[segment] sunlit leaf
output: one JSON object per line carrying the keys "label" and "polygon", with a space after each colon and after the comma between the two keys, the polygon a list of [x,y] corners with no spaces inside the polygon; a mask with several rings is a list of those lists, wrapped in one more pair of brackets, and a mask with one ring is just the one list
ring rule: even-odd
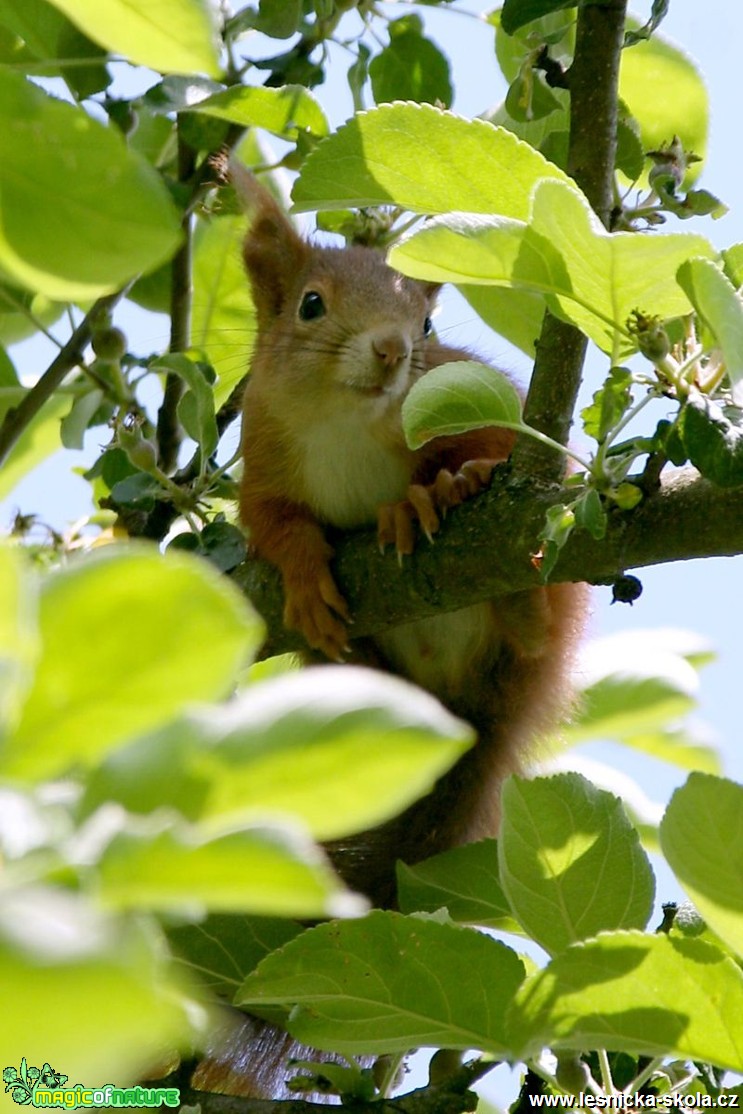
{"label": "sunlit leaf", "polygon": [[617,798],[572,773],[531,780],[510,778],[504,788],[499,854],[501,884],[517,919],[532,937],[552,955],[603,930],[644,928],[651,912],[654,893],[654,876],[636,833]]}
{"label": "sunlit leaf", "polygon": [[527,979],[518,994],[509,1029],[522,1055],[536,1055],[545,1045],[554,1050],[600,1048],[655,1057],[669,1055],[698,1060],[739,1071],[743,1066],[743,972],[717,948],[696,939],[671,939],[666,934],[648,935],[635,932],[615,932],[572,947],[557,957],[543,970]]}
{"label": "sunlit leaf", "polygon": [[191,818],[199,817],[218,826],[281,814],[299,818],[317,838],[330,839],[369,827],[394,815],[432,788],[437,778],[472,744],[471,729],[448,713],[434,698],[401,680],[360,668],[329,666],[286,674],[247,689],[227,706],[198,710],[164,731],[112,756],[90,783],[86,801],[87,809],[107,799],[117,799],[131,811],[149,811],[165,803]]}
{"label": "sunlit leaf", "polygon": [[163,73],[205,73],[215,77],[219,75],[217,27],[214,6],[207,0],[159,0],[155,5],[149,0],[50,0],[94,40],[114,53],[123,55],[134,62]]}
{"label": "sunlit leaf", "polygon": [[504,374],[484,364],[474,361],[458,361],[435,367],[416,383],[408,394],[403,404],[403,424],[408,442],[414,449],[436,436],[456,434],[474,428],[499,425],[515,429],[523,428],[520,398],[512,383]]}
{"label": "sunlit leaf", "polygon": [[292,1009],[288,1025],[294,1036],[315,1046],[347,1054],[404,1051],[420,1045],[502,1052],[509,1047],[503,1016],[525,974],[522,962],[507,946],[467,928],[377,911],[360,920],[324,925],[290,941],[285,947],[265,959],[245,981],[235,1001],[261,1014]]}
{"label": "sunlit leaf", "polygon": [[674,793],[661,826],[661,839],[663,851],[677,877],[708,924],[737,954],[743,956],[743,786],[728,780],[694,772],[686,784]]}
{"label": "sunlit leaf", "polygon": [[[187,1011],[188,999],[164,962],[164,949],[155,928],[108,918],[83,897],[48,887],[4,893],[0,922],[0,978],[13,1010],[3,1011],[0,1028],[4,1062],[17,1065],[23,1056],[39,1066],[46,1062],[70,1077],[70,1086],[79,1081],[94,1084],[140,1077],[162,1055],[163,1049],[185,1044],[191,1035]],[[194,1001],[190,1002],[191,1022],[205,1021]],[[90,1010],[91,1001],[96,1000],[96,1010]]]}
{"label": "sunlit leaf", "polygon": [[399,862],[397,868],[399,905],[402,912],[410,913],[423,911],[432,913],[445,907],[452,919],[459,922],[497,928],[507,931],[522,932],[521,928],[513,918],[510,907],[500,884],[496,840],[488,839],[442,853],[412,866]]}
{"label": "sunlit leaf", "polygon": [[264,826],[249,828],[209,838],[199,838],[185,831],[167,830],[153,836],[121,833],[112,841],[102,857],[99,869],[99,891],[103,904],[123,908],[189,912],[194,908],[311,918],[359,911],[364,906],[345,892],[316,846],[295,830]]}
{"label": "sunlit leaf", "polygon": [[[392,203],[423,214],[448,213],[456,210],[526,219],[529,195],[537,181],[550,176],[567,182],[567,176],[507,130],[495,127],[479,119],[468,120],[427,105],[393,104],[358,114],[316,147],[306,160],[292,193],[297,209],[334,208]],[[462,166],[469,168],[466,175],[461,173]]]}
{"label": "sunlit leaf", "polygon": [[94,761],[132,736],[157,727],[194,702],[227,696],[237,672],[260,639],[260,623],[236,589],[204,562],[175,555],[163,557],[155,549],[107,549],[50,576],[43,585],[40,615],[42,650],[18,728],[1,757],[4,770],[17,776],[50,776],[81,762]]}
{"label": "sunlit leaf", "polygon": [[[36,86],[8,70],[0,70],[0,113],[11,123],[0,132],[0,201],[4,216],[0,232],[0,264],[18,283],[57,299],[86,299],[114,290],[140,270],[152,268],[172,253],[180,237],[178,217],[164,184],[143,158],[128,150],[122,135],[112,128],[107,128],[80,109],[45,94]],[[132,207],[132,197],[137,198],[136,211]]]}

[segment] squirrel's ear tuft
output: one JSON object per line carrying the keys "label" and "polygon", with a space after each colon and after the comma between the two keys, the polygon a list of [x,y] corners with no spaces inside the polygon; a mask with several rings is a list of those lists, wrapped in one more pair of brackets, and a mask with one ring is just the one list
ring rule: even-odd
{"label": "squirrel's ear tuft", "polygon": [[429,303],[433,303],[438,296],[443,286],[443,283],[431,282],[421,282],[418,284],[422,287],[423,292]]}
{"label": "squirrel's ear tuft", "polygon": [[237,159],[231,158],[229,164],[229,176],[238,197],[251,219],[251,224],[244,243],[243,254],[259,322],[266,323],[278,314],[306,261],[310,249],[295,229],[269,191]]}

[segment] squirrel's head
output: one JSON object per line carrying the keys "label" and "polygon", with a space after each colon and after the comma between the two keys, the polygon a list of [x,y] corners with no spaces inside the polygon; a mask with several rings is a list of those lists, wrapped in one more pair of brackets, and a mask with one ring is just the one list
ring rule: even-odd
{"label": "squirrel's head", "polygon": [[262,368],[292,387],[312,392],[319,400],[346,407],[361,399],[396,400],[406,394],[411,382],[425,372],[423,349],[432,327],[431,317],[439,287],[407,278],[387,266],[380,251],[365,247],[339,248],[313,245],[299,235],[272,196],[244,169],[232,168],[231,177],[252,218],[244,246],[244,258],[257,315],[258,339],[254,374]]}

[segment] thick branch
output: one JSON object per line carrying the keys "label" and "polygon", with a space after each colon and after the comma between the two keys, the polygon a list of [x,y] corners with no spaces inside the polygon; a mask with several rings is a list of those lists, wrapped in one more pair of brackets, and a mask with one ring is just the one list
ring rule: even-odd
{"label": "thick branch", "polygon": [[626,0],[583,0],[578,9],[575,55],[569,71],[570,103],[570,134],[567,170],[586,195],[592,207],[607,229],[613,202],[613,183],[616,153],[618,106],[618,79],[626,16]]}
{"label": "thick branch", "polygon": [[[369,635],[389,627],[538,585],[540,576],[531,561],[548,506],[564,500],[565,493],[558,487],[516,478],[503,472],[497,476],[490,491],[451,512],[433,547],[423,540],[401,570],[392,552],[381,555],[371,530],[345,536],[337,542],[334,568],[340,588],[350,604],[355,621],[350,631],[351,638]],[[743,553],[743,488],[725,489],[714,487],[689,468],[673,474],[633,512],[612,512],[605,538],[599,541],[580,529],[572,533],[550,580],[610,583],[625,571],[678,560]],[[302,640],[284,629],[281,618],[283,601],[278,571],[261,560],[249,559],[233,572],[234,578],[264,617],[269,628],[265,654],[298,649]]]}
{"label": "thick branch", "polygon": [[[568,171],[586,195],[594,210],[607,228],[612,205],[618,107],[618,77],[626,14],[626,0],[583,0],[578,7],[575,55],[569,71],[570,105],[570,135],[568,157]],[[564,445],[568,439],[582,374],[586,345],[585,339],[576,327],[556,319],[547,311],[537,349],[537,355],[525,407],[525,418],[528,423]],[[512,457],[515,470],[524,476],[538,476],[545,481],[558,480],[564,467],[561,455],[531,438],[521,436]]]}
{"label": "thick branch", "polygon": [[[470,1087],[495,1067],[495,1063],[478,1060],[465,1065],[442,1084],[422,1087],[393,1098],[366,1101],[356,1098],[344,1103],[346,1109],[352,1108],[355,1114],[467,1114],[477,1108],[478,1096]],[[302,1100],[263,1100],[228,1096],[181,1087],[181,1105],[199,1105],[203,1114],[321,1114],[328,1111],[328,1105]]]}

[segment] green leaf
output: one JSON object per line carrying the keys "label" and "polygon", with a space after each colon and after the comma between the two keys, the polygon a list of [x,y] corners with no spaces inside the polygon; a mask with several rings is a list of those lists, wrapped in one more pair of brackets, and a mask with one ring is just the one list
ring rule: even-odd
{"label": "green leaf", "polygon": [[690,304],[674,278],[678,266],[692,255],[716,256],[714,249],[704,238],[690,234],[671,234],[656,238],[628,233],[607,233],[593,213],[582,194],[564,182],[546,179],[534,189],[531,218],[527,226],[522,220],[455,215],[436,219],[398,245],[390,253],[390,265],[414,277],[427,280],[506,285],[544,296],[559,315],[573,322],[602,348],[616,356],[636,350],[636,340],[627,328],[628,318],[636,307],[665,319],[689,312]]}
{"label": "green leaf", "polygon": [[448,59],[433,42],[414,30],[395,32],[395,22],[390,27],[390,43],[370,61],[368,70],[376,102],[405,101],[426,102],[432,104],[439,102],[448,108],[451,104],[453,93]]}
{"label": "green leaf", "polygon": [[[593,642],[583,670],[585,681],[579,706],[574,717],[566,727],[566,738],[572,743],[593,739],[606,738],[623,740],[664,729],[695,707],[699,684],[697,672],[681,652],[680,632],[671,632],[670,640],[653,638],[651,633],[643,632],[637,636],[621,635]],[[679,639],[678,648],[673,645],[674,636]]]}
{"label": "green leaf", "polygon": [[459,290],[486,324],[529,356],[534,357],[536,352],[536,343],[540,335],[545,309],[545,302],[543,296],[527,290],[490,286],[459,284]]}
{"label": "green leaf", "polygon": [[434,698],[403,681],[361,668],[327,666],[287,674],[245,690],[227,706],[196,711],[161,735],[146,739],[111,757],[91,786],[85,803],[88,810],[107,798],[121,801],[130,811],[147,811],[166,804],[188,816],[219,824],[242,823],[270,814],[288,814],[300,820],[319,839],[330,839],[370,827],[395,815],[429,790],[438,779],[472,743],[472,730],[449,714]]}
{"label": "green leaf", "polygon": [[163,73],[205,73],[214,77],[220,74],[217,27],[214,7],[206,0],[159,0],[155,6],[147,0],[51,0],[63,12],[92,39],[116,54],[121,54],[133,62]]}
{"label": "green leaf", "polygon": [[[82,99],[107,87],[111,79],[101,60],[104,56],[103,51],[85,36],[59,11],[45,0],[0,0],[0,25],[10,29],[23,40],[30,55],[28,69],[38,75],[39,67],[34,63],[37,59],[48,64],[47,72],[51,77],[61,73],[68,86]],[[89,66],[81,64],[86,57],[92,59]],[[6,60],[16,63],[22,60],[18,56]],[[74,64],[67,66],[63,64],[68,60]]]}
{"label": "green leaf", "polygon": [[528,934],[551,954],[562,952],[569,945],[605,930],[644,928],[653,908],[654,880],[650,864],[618,798],[597,788],[577,774],[561,774],[529,781],[513,777],[506,782],[503,793],[503,815],[499,845],[501,883],[516,917]]}
{"label": "green leaf", "polygon": [[[93,120],[83,110],[50,97],[33,84],[7,70],[0,70],[0,113],[13,124],[0,133],[0,197],[4,214],[0,237],[0,264],[18,283],[57,299],[87,299],[115,290],[140,270],[151,268],[173,253],[180,236],[178,216],[155,170],[127,147],[120,133]],[[132,221],[132,196],[137,198],[136,221]]]}
{"label": "green leaf", "polygon": [[638,42],[650,38],[667,14],[669,8],[670,0],[653,0],[651,11],[651,17],[644,26],[637,31],[628,31],[625,35],[625,47],[636,44]]}
{"label": "green leaf", "polygon": [[510,85],[505,102],[505,108],[510,117],[517,122],[523,122],[543,119],[562,107],[561,103],[546,83],[544,76],[528,65]]}
{"label": "green leaf", "polygon": [[601,388],[593,396],[592,403],[580,412],[586,434],[601,443],[619,422],[632,402],[631,388],[633,379],[631,370],[621,367],[612,367],[608,376]]}
{"label": "green leaf", "polygon": [[421,1046],[487,1050],[496,1054],[509,1050],[503,1016],[525,974],[522,961],[505,945],[470,929],[377,910],[361,920],[322,925],[289,942],[284,948],[266,958],[244,982],[235,1002],[262,1015],[292,1009],[287,1024],[293,1036],[316,1047],[345,1054],[398,1052]]}
{"label": "green leaf", "polygon": [[[548,176],[567,182],[567,175],[505,129],[496,127],[479,119],[468,120],[428,105],[392,104],[358,114],[322,142],[308,156],[293,191],[296,210],[328,209],[392,203],[425,214],[449,213],[454,210],[501,215],[521,219],[527,217],[529,196],[536,182]],[[461,173],[462,166],[468,166],[467,176]]]}
{"label": "green leaf", "polygon": [[598,540],[602,539],[605,535],[607,523],[607,515],[598,492],[594,488],[590,488],[576,500],[573,506],[576,526],[587,530],[592,536]]}
{"label": "green leaf", "polygon": [[562,258],[549,243],[532,232],[523,221],[508,218],[456,214],[432,220],[421,230],[393,247],[389,255],[390,265],[416,278],[433,281],[498,283],[541,293],[568,288],[569,281]]}
{"label": "green leaf", "polygon": [[661,825],[661,846],[670,866],[706,922],[735,953],[743,957],[743,786],[729,780],[693,772],[685,785],[674,793]]}
{"label": "green leaf", "polygon": [[425,912],[433,913],[445,907],[454,921],[521,933],[521,928],[513,918],[510,907],[500,884],[496,840],[488,839],[442,853],[412,866],[398,861],[397,869],[399,906],[402,913]]}
{"label": "green leaf", "polygon": [[258,16],[252,19],[252,25],[258,30],[272,38],[282,39],[291,37],[298,30],[302,17],[302,0],[259,0]]}
{"label": "green leaf", "polygon": [[157,728],[194,702],[227,696],[238,671],[260,640],[260,623],[237,590],[202,561],[174,555],[163,557],[153,548],[109,549],[50,576],[43,587],[40,616],[43,649],[17,731],[7,744],[2,763],[9,776],[44,777],[56,774],[80,762],[93,762],[132,736]]}
{"label": "green leaf", "polygon": [[664,934],[648,935],[632,932],[617,932],[574,946],[552,960],[548,967],[527,979],[518,994],[509,1025],[513,1041],[523,1057],[538,1055],[545,1045],[553,1050],[597,1048],[651,1056],[671,1056],[699,1060],[740,1072],[743,1067],[743,972],[718,949],[698,939],[674,939]]}
{"label": "green leaf", "polygon": [[405,398],[402,409],[403,428],[410,448],[416,448],[437,436],[456,434],[470,429],[497,425],[515,429],[523,428],[520,399],[514,386],[504,374],[484,364],[474,361],[456,361],[433,368],[416,383]]}
{"label": "green leaf", "polygon": [[229,121],[245,127],[261,127],[281,137],[296,140],[300,132],[307,131],[316,136],[328,135],[329,127],[324,111],[314,96],[306,89],[298,85],[285,85],[280,88],[235,86],[189,105],[185,110],[202,114]]}
{"label": "green leaf", "polygon": [[665,728],[661,727],[655,731],[639,732],[626,735],[621,738],[621,742],[635,750],[674,765],[685,770],[698,770],[708,773],[719,773],[721,769],[721,755],[700,730],[687,724],[679,728],[671,725]]}
{"label": "green leaf", "polygon": [[8,387],[16,389],[20,387],[20,383],[12,361],[4,348],[0,348],[0,389]]}
{"label": "green leaf", "polygon": [[141,510],[151,510],[156,499],[164,496],[166,492],[157,478],[143,472],[135,472],[114,484],[110,491],[117,505],[127,506]]}
{"label": "green leaf", "polygon": [[241,258],[241,247],[247,225],[243,217],[224,216],[209,222],[200,222],[195,235],[194,252],[191,345],[204,351],[219,377],[214,390],[214,400],[217,408],[228,398],[232,390],[247,372],[256,331],[255,312]]}
{"label": "green leaf", "polygon": [[185,996],[183,980],[176,981],[164,961],[165,947],[154,926],[106,917],[81,895],[41,887],[34,889],[4,893],[0,921],[0,982],[14,1007],[0,1018],[0,1037],[4,1057],[15,1064],[36,1048],[43,1057],[77,1081],[141,1078],[166,1048],[176,1047],[191,1037],[187,1008],[198,1018],[199,1006]]}
{"label": "green leaf", "polygon": [[715,259],[716,251],[704,238],[691,234],[671,234],[655,237],[620,232],[611,234],[605,231],[581,194],[560,182],[546,181],[535,190],[530,226],[561,255],[568,281],[564,287],[554,286],[556,309],[583,331],[601,348],[615,356],[636,349],[636,342],[628,335],[627,322],[634,309],[665,319],[689,313],[689,302],[674,279],[677,268],[693,254]]}
{"label": "green leaf", "polygon": [[692,388],[681,412],[678,423],[682,440],[690,461],[706,479],[721,487],[735,487],[743,483],[743,425],[741,421],[741,411],[736,408],[723,408],[707,396]]}
{"label": "green leaf", "polygon": [[208,558],[217,568],[224,572],[229,572],[246,558],[247,542],[245,535],[238,527],[228,522],[215,520],[206,525],[198,538],[199,544],[198,551]]}
{"label": "green leaf", "polygon": [[577,6],[577,0],[504,0],[501,16],[501,26],[506,33],[511,35],[521,27],[530,22],[556,11]]}
{"label": "green leaf", "polygon": [[31,682],[34,664],[38,651],[37,609],[38,604],[36,579],[25,567],[20,549],[1,544],[0,549],[0,739],[4,736],[18,714],[23,697]]}
{"label": "green leaf", "polygon": [[98,388],[93,388],[76,397],[69,412],[62,420],[60,424],[60,436],[62,445],[66,448],[80,450],[83,446],[83,439],[93,417],[98,412],[104,399],[104,392]]}
{"label": "green leaf", "polygon": [[576,518],[573,506],[562,503],[558,503],[548,507],[540,539],[542,543],[540,567],[542,582],[547,582],[554,567],[557,562],[561,550],[568,540],[576,524]]}
{"label": "green leaf", "polygon": [[738,243],[723,251],[722,255],[724,271],[727,276],[736,288],[736,289],[743,285],[743,243]]}
{"label": "green leaf", "polygon": [[283,945],[303,931],[303,927],[287,919],[228,914],[212,914],[199,923],[179,925],[168,929],[168,939],[178,958],[187,969],[196,973],[200,982],[208,991],[231,1001],[243,980],[267,954]]}
{"label": "green leaf", "polygon": [[[169,353],[153,361],[150,366],[155,370],[176,374],[183,379],[188,388],[181,399],[178,409],[178,415],[187,434],[200,446],[203,458],[210,457],[218,444],[219,436],[216,421],[214,392],[203,367],[184,353]],[[212,381],[215,374],[210,371]]]}
{"label": "green leaf", "polygon": [[622,51],[618,93],[640,126],[640,139],[644,151],[659,149],[675,135],[679,136],[685,149],[703,157],[706,151],[708,128],[708,96],[705,83],[696,66],[687,54],[658,35]]}
{"label": "green leaf", "polygon": [[616,167],[632,182],[636,181],[641,175],[644,167],[645,155],[640,137],[635,128],[628,122],[620,120],[617,126],[617,136]]}
{"label": "green leaf", "polygon": [[[35,334],[38,329],[39,323],[48,328],[56,322],[64,311],[63,306],[44,297],[0,281],[0,343],[8,346]],[[7,386],[12,384],[0,375],[0,386]]]}
{"label": "green leaf", "polygon": [[198,908],[219,911],[313,918],[360,911],[364,903],[346,892],[315,845],[294,829],[265,825],[205,838],[184,830],[165,830],[153,836],[121,833],[113,839],[100,860],[97,885],[103,904],[116,908],[184,912]]}
{"label": "green leaf", "polygon": [[347,81],[352,95],[355,109],[360,109],[363,105],[363,90],[368,78],[368,66],[372,51],[361,41],[355,43],[357,55],[356,61],[350,66],[347,72]]}
{"label": "green leaf", "polygon": [[733,399],[738,406],[743,405],[743,306],[735,288],[720,268],[707,259],[691,259],[682,264],[677,273],[678,281],[700,317],[712,333],[720,347],[732,388]]}

